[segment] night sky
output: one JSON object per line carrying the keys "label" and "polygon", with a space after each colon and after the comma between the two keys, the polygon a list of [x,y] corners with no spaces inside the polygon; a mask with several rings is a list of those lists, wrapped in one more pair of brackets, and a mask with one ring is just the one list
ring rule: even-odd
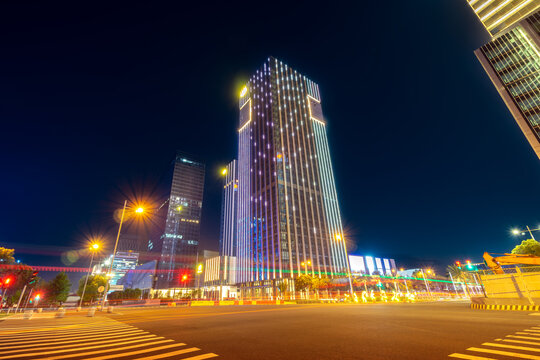
{"label": "night sky", "polygon": [[[85,235],[100,233],[112,239],[116,230],[113,213],[126,196],[164,201],[169,187],[165,180],[176,149],[194,154],[207,164],[201,248],[217,250],[221,201],[220,168],[237,155],[237,96],[242,84],[271,54],[319,84],[344,222],[350,242],[350,251],[358,254],[395,257],[399,264],[438,263],[443,266],[461,258],[480,262],[483,251],[508,252],[519,240],[509,234],[509,228],[540,225],[539,205],[540,163],[472,52],[489,40],[488,36],[465,1],[364,1],[346,5],[321,6],[315,2],[274,2],[216,5],[175,2],[166,4],[126,2],[88,3],[13,2],[0,4],[0,122],[1,197],[0,246],[15,247],[19,258],[30,264],[62,265],[61,253],[83,247]],[[87,259],[72,265],[85,266]]]}

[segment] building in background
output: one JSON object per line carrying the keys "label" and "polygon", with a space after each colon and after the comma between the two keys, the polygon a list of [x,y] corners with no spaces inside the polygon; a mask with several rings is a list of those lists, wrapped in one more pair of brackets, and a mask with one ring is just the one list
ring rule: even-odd
{"label": "building in background", "polygon": [[[326,129],[326,120],[323,115],[318,85],[277,59],[270,57],[251,77],[240,93],[239,104],[238,201],[238,217],[237,280],[242,285],[244,296],[266,297],[275,296],[275,284],[305,273],[314,276],[342,277],[349,275],[349,266]],[[286,281],[292,290],[293,281]]]}
{"label": "building in background", "polygon": [[146,291],[151,289],[153,285],[157,261],[154,260],[135,267],[135,268],[127,271],[124,276],[118,279],[115,285],[123,285],[124,288],[139,289]]}
{"label": "building in background", "polygon": [[[205,165],[179,152],[175,158],[171,189],[165,226],[165,230],[161,238],[161,255],[158,267],[159,268],[157,286],[159,288],[172,288],[180,286],[190,285],[193,275],[200,237],[200,226],[205,174]],[[186,284],[181,278],[188,273],[190,283]]]}
{"label": "building in background", "polygon": [[131,252],[123,252],[117,251],[113,261],[112,268],[112,275],[110,283],[112,285],[117,285],[117,281],[125,275],[128,271],[136,268],[138,264],[139,257],[139,253]]}
{"label": "building in background", "polygon": [[468,0],[468,2],[492,37],[491,41],[474,52],[536,154],[540,159],[540,1],[522,0]]}
{"label": "building in background", "polygon": [[237,232],[238,186],[238,172],[237,161],[233,159],[222,172],[223,176],[223,188],[220,231],[219,250],[219,258],[220,262],[219,269],[219,282],[224,282],[225,285],[234,284],[230,281],[236,278],[235,272],[236,268],[237,238]]}
{"label": "building in background", "polygon": [[222,205],[221,212],[220,241],[220,255],[229,256],[236,256],[237,244],[237,216],[238,194],[238,174],[237,161],[233,159],[223,170],[223,182]]}
{"label": "building in background", "polygon": [[356,275],[394,275],[397,273],[397,269],[396,264],[394,259],[380,258],[369,256],[365,256],[349,255],[350,266],[351,270],[351,274]]}

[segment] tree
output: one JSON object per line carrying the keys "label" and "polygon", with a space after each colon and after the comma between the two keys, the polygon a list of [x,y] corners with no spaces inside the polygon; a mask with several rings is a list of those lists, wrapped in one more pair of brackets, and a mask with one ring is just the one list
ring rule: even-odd
{"label": "tree", "polygon": [[69,295],[70,290],[71,286],[71,282],[65,272],[59,272],[56,277],[47,284],[45,288],[47,293],[47,300],[52,303],[55,304],[59,303],[61,305],[66,301]]}
{"label": "tree", "polygon": [[524,254],[531,255],[540,256],[540,242],[537,241],[533,239],[526,239],[528,240],[523,240],[521,244],[516,246],[512,251],[511,253],[514,254]]}
{"label": "tree", "polygon": [[14,253],[14,249],[10,249],[2,247],[0,247],[0,263],[5,264],[11,264],[15,263]]}
{"label": "tree", "polygon": [[[104,276],[98,275],[91,275],[88,277],[88,281],[85,292],[83,302],[91,302],[95,300],[99,295],[98,288],[101,286],[106,286],[107,280]],[[79,288],[77,293],[81,297],[86,277],[87,276],[83,276],[79,282]]]}
{"label": "tree", "polygon": [[279,290],[281,297],[285,297],[284,296],[286,292],[288,287],[286,282],[285,281],[281,281],[283,282],[278,283],[276,287]]}
{"label": "tree", "polygon": [[311,285],[312,281],[312,280],[311,276],[303,274],[298,277],[294,280],[295,286],[296,291],[303,291],[309,289]]}

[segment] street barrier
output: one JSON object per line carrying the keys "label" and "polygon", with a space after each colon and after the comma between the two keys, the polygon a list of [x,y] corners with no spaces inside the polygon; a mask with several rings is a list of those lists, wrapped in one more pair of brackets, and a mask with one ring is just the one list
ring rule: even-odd
{"label": "street barrier", "polygon": [[55,315],[56,318],[63,318],[65,315],[66,310],[63,308],[59,308],[57,313]]}
{"label": "street barrier", "polygon": [[32,318],[33,314],[33,310],[25,310],[23,316],[24,319],[28,319],[28,320]]}

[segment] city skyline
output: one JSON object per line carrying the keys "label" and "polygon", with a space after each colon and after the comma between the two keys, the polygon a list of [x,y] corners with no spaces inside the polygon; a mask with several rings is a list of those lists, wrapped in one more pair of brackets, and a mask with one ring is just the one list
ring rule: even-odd
{"label": "city skyline", "polygon": [[[231,24],[218,33],[222,47],[215,43],[215,34],[205,27],[210,22],[194,23],[188,18],[178,21],[179,9],[139,8],[121,9],[115,6],[99,26],[100,13],[89,11],[77,25],[67,21],[65,9],[24,10],[25,30],[40,29],[30,38],[24,30],[1,40],[10,55],[1,61],[10,72],[5,79],[2,114],[7,121],[1,152],[5,175],[0,182],[5,191],[7,213],[0,220],[0,235],[7,247],[14,243],[20,258],[27,263],[57,264],[69,249],[80,248],[89,232],[112,233],[117,226],[113,215],[125,199],[141,194],[163,200],[167,188],[161,180],[176,148],[193,152],[207,164],[206,205],[202,212],[201,247],[218,249],[222,185],[220,171],[235,155],[237,96],[250,75],[269,54],[298,66],[324,89],[325,110],[329,118],[328,135],[335,159],[336,184],[346,231],[353,242],[349,252],[400,259],[404,257],[450,262],[458,258],[479,258],[483,251],[507,252],[519,239],[509,234],[509,229],[537,223],[534,207],[538,200],[533,185],[540,179],[537,160],[472,52],[491,40],[466,1],[449,4],[426,4],[422,7],[394,4],[389,20],[402,30],[401,41],[388,43],[395,34],[387,28],[370,37],[357,27],[353,12],[387,13],[380,3],[352,11],[291,8],[299,22],[290,22],[287,14],[280,14],[275,21],[288,26],[261,29],[262,34],[240,33]],[[321,34],[305,32],[311,27],[308,17],[328,19],[321,26]],[[23,28],[9,20],[3,24],[8,32]],[[245,19],[241,14],[222,9],[232,19]],[[28,199],[37,215],[29,223]],[[30,68],[25,60],[36,56],[38,61]],[[379,25],[374,19],[367,19],[366,27]],[[195,32],[200,36],[196,41],[186,35]],[[36,53],[36,42],[47,45]],[[146,21],[129,22],[134,15]],[[9,5],[16,15],[18,5]],[[155,31],[147,31],[146,20]],[[408,54],[397,61],[396,54]]]}

